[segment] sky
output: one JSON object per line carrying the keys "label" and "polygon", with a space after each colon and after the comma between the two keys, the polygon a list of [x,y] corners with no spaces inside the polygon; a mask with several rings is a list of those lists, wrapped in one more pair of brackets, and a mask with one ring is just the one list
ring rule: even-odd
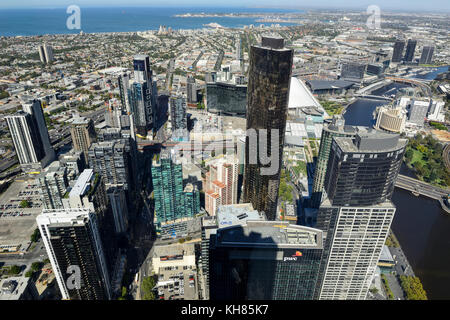
{"label": "sky", "polygon": [[219,0],[121,0],[0,0],[0,8],[28,8],[63,7],[74,4],[81,7],[96,6],[156,6],[203,7],[266,7],[294,9],[309,8],[321,8],[364,9],[371,5],[378,5],[382,10],[427,11],[450,12],[450,0],[307,0]]}

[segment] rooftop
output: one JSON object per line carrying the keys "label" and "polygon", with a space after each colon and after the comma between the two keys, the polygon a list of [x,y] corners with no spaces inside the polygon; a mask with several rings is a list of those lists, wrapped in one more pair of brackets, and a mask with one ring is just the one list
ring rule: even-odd
{"label": "rooftop", "polygon": [[324,112],[324,116],[326,117],[328,116],[325,111],[321,105],[308,88],[302,81],[294,77],[292,77],[290,81],[290,86],[288,108],[290,109],[295,108],[314,107]]}
{"label": "rooftop", "polygon": [[258,211],[253,209],[252,203],[245,203],[243,204],[223,205],[219,206],[216,214],[219,227],[224,227],[242,224],[249,220],[266,220]]}
{"label": "rooftop", "polygon": [[351,153],[364,152],[370,153],[379,152],[383,152],[396,151],[406,146],[408,140],[404,139],[400,139],[399,140],[400,136],[396,134],[385,133],[377,130],[368,129],[366,132],[361,132],[357,133],[355,137],[336,137],[335,140],[339,147],[345,152]]}
{"label": "rooftop", "polygon": [[298,248],[309,248],[322,249],[322,230],[296,225],[291,225],[287,222],[279,221],[247,221],[245,225],[219,229],[217,232],[219,245],[247,246],[256,247]]}
{"label": "rooftop", "polygon": [[79,196],[84,195],[89,188],[90,186],[90,182],[92,179],[94,173],[93,169],[85,169],[79,176],[69,195],[70,197],[75,196]]}

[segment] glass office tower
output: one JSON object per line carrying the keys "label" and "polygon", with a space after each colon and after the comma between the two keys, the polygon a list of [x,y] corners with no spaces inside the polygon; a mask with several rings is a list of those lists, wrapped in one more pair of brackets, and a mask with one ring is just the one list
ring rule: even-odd
{"label": "glass office tower", "polygon": [[366,299],[369,288],[375,274],[377,264],[391,225],[396,209],[390,200],[393,193],[396,179],[399,172],[407,140],[399,139],[399,135],[384,133],[368,129],[367,132],[359,132],[353,137],[337,137],[333,138],[324,184],[327,197],[321,203],[316,227],[324,231],[324,249],[321,263],[318,286],[315,298],[330,300]]}
{"label": "glass office tower", "polygon": [[[284,39],[277,37],[267,37],[263,36],[261,46],[252,46],[250,53],[249,80],[247,95],[247,130],[254,129],[256,134],[256,139],[246,136],[245,170],[244,177],[244,202],[250,202],[256,210],[265,212],[269,220],[275,220],[282,161],[282,155],[287,114],[290,80],[293,62],[293,50],[284,47]],[[278,152],[278,170],[273,174],[264,174],[260,169],[270,167],[271,163],[263,164],[261,159],[271,153],[272,143],[272,135],[278,133],[278,145],[275,152]],[[262,138],[267,145],[267,150],[262,150],[260,144]],[[262,136],[261,128],[267,130],[267,138]],[[256,161],[249,161],[252,156],[256,156]]]}

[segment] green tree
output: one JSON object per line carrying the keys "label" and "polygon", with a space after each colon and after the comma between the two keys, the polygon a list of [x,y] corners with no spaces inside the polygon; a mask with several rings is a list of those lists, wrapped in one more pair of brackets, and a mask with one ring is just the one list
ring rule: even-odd
{"label": "green tree", "polygon": [[9,272],[10,275],[16,275],[20,274],[21,270],[21,268],[19,266],[15,265],[14,265],[10,267]]}
{"label": "green tree", "polygon": [[153,290],[156,284],[156,281],[154,276],[150,276],[143,279],[142,286],[143,296],[143,300],[155,300],[156,298],[155,294]]}
{"label": "green tree", "polygon": [[41,268],[41,262],[33,262],[31,266],[31,270],[32,272],[36,272],[40,270]]}
{"label": "green tree", "polygon": [[22,208],[29,208],[31,207],[31,203],[30,205],[29,201],[25,200],[22,200],[19,205],[21,209]]}
{"label": "green tree", "polygon": [[31,236],[31,242],[37,242],[39,240],[40,236],[40,234],[39,229],[36,228]]}

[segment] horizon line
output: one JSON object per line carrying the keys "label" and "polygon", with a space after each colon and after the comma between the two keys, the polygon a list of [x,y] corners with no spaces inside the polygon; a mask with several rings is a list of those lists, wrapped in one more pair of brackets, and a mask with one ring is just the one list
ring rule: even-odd
{"label": "horizon line", "polygon": [[[213,8],[222,9],[262,9],[285,10],[293,11],[298,10],[327,10],[341,12],[339,11],[353,10],[358,11],[366,9],[366,6],[352,5],[342,6],[338,7],[321,5],[311,6],[312,5],[304,6],[291,6],[287,5],[283,6],[272,6],[268,5],[266,6],[262,5],[236,6],[232,5],[228,6],[218,5],[204,6],[206,5],[189,5],[183,6],[166,4],[168,5],[141,5],[143,4],[135,5],[126,4],[122,5],[80,5],[79,8],[100,8],[98,9],[107,8],[176,8],[185,9],[196,8],[215,9]],[[437,9],[415,9],[385,8],[386,9],[381,8],[382,12],[395,13],[409,13],[414,12],[448,14],[450,14],[450,8],[445,9],[441,8]],[[25,6],[12,6],[2,7],[0,4],[0,10],[42,10],[61,9],[65,9],[69,6]]]}

